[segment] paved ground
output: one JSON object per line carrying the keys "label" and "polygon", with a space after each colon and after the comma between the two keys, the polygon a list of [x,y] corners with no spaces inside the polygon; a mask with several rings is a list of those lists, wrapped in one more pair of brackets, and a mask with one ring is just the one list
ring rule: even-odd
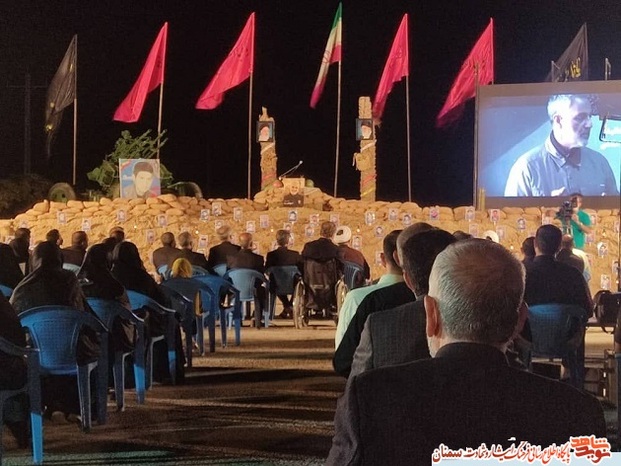
{"label": "paved ground", "polygon": [[[330,448],[336,399],[344,389],[344,381],[331,371],[331,361],[335,325],[330,321],[312,321],[309,330],[295,330],[289,321],[277,320],[274,327],[259,330],[243,328],[241,347],[217,348],[216,353],[194,358],[194,369],[189,371],[186,384],[181,386],[156,386],[147,394],[147,404],[136,405],[133,392],[128,392],[126,412],[114,413],[115,405],[109,402],[109,420],[105,426],[94,426],[90,434],[82,434],[74,424],[46,423],[44,427],[45,464],[74,466],[115,465],[309,465],[322,464]],[[589,329],[587,336],[587,354],[591,366],[601,366],[604,349],[611,347],[612,337],[604,334],[598,329]],[[30,451],[18,450],[7,433],[4,443],[6,450],[4,465],[30,465]],[[611,433],[616,433],[615,410],[608,407],[607,416]]]}

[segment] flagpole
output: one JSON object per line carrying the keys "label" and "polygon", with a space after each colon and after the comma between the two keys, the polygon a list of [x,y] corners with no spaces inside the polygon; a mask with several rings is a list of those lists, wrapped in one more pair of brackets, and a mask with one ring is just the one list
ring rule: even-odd
{"label": "flagpole", "polygon": [[484,205],[483,199],[479,199],[483,196],[478,196],[477,188],[478,184],[478,161],[479,155],[478,132],[478,117],[479,95],[479,63],[475,63],[475,71],[474,75],[475,81],[475,108],[474,117],[475,115],[474,124],[474,148],[473,185],[473,204],[477,210],[481,210]]}
{"label": "flagpole", "polygon": [[341,105],[341,86],[342,66],[342,62],[343,61],[339,60],[338,65],[338,77],[337,100],[337,108],[336,131],[336,138],[335,161],[335,168],[334,191],[333,196],[337,198],[338,172],[339,165],[340,137],[340,127]]}
{"label": "flagpole", "polygon": [[250,81],[249,90],[248,118],[248,146],[247,181],[247,199],[251,199],[251,156],[252,150],[251,146],[252,142],[252,135],[251,131],[252,127],[252,114],[253,80],[253,72],[251,72],[249,76]]}
{"label": "flagpole", "polygon": [[164,72],[162,72],[162,80],[160,84],[159,102],[158,113],[158,129],[157,127],[158,137],[157,153],[156,156],[158,160],[160,157],[160,148],[161,140],[160,136],[162,131],[162,124],[163,102],[164,78]]}
{"label": "flagpole", "polygon": [[72,180],[72,184],[75,188],[76,183],[77,173],[77,111],[78,107],[77,90],[77,74],[78,52],[78,37],[76,33],[75,40],[75,57],[74,64],[75,62],[74,79],[74,101],[73,124],[73,163]]}
{"label": "flagpole", "polygon": [[411,171],[411,155],[410,132],[410,123],[409,84],[409,75],[406,75],[406,112],[407,150],[407,159],[408,181],[408,201],[412,203],[412,194]]}

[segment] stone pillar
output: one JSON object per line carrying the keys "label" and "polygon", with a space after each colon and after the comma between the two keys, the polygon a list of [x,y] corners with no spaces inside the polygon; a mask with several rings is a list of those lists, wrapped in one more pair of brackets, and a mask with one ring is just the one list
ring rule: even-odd
{"label": "stone pillar", "polygon": [[[261,156],[260,160],[261,174],[261,190],[263,190],[270,186],[277,178],[277,159],[275,147],[275,135],[276,131],[274,129],[274,141],[270,142],[260,142],[261,150],[260,152]],[[273,118],[269,116],[265,107],[262,107],[262,113],[259,117],[259,121],[269,121],[274,122]]]}
{"label": "stone pillar", "polygon": [[[360,199],[369,202],[374,202],[376,199],[376,137],[374,130],[373,135],[373,139],[360,140],[360,152],[354,154],[356,167],[360,172]],[[359,98],[359,118],[372,118],[372,107],[370,97],[364,96]]]}

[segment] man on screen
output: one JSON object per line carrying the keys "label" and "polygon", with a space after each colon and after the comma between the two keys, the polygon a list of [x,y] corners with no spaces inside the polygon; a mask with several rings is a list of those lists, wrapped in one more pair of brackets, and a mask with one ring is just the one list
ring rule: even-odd
{"label": "man on screen", "polygon": [[519,157],[511,169],[505,189],[505,196],[566,196],[575,191],[587,196],[619,195],[613,173],[607,160],[599,153],[586,147],[592,126],[592,108],[588,96],[562,94],[550,96],[547,108],[552,127],[552,131],[544,143]]}

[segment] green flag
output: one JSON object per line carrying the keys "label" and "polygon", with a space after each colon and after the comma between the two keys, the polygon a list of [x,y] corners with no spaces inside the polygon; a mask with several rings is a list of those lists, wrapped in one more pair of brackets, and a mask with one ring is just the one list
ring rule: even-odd
{"label": "green flag", "polygon": [[46,150],[48,159],[51,157],[51,147],[53,140],[61,121],[63,109],[72,104],[76,96],[76,68],[77,46],[77,35],[74,35],[71,42],[51,83],[47,92],[45,118],[45,130],[47,137]]}

